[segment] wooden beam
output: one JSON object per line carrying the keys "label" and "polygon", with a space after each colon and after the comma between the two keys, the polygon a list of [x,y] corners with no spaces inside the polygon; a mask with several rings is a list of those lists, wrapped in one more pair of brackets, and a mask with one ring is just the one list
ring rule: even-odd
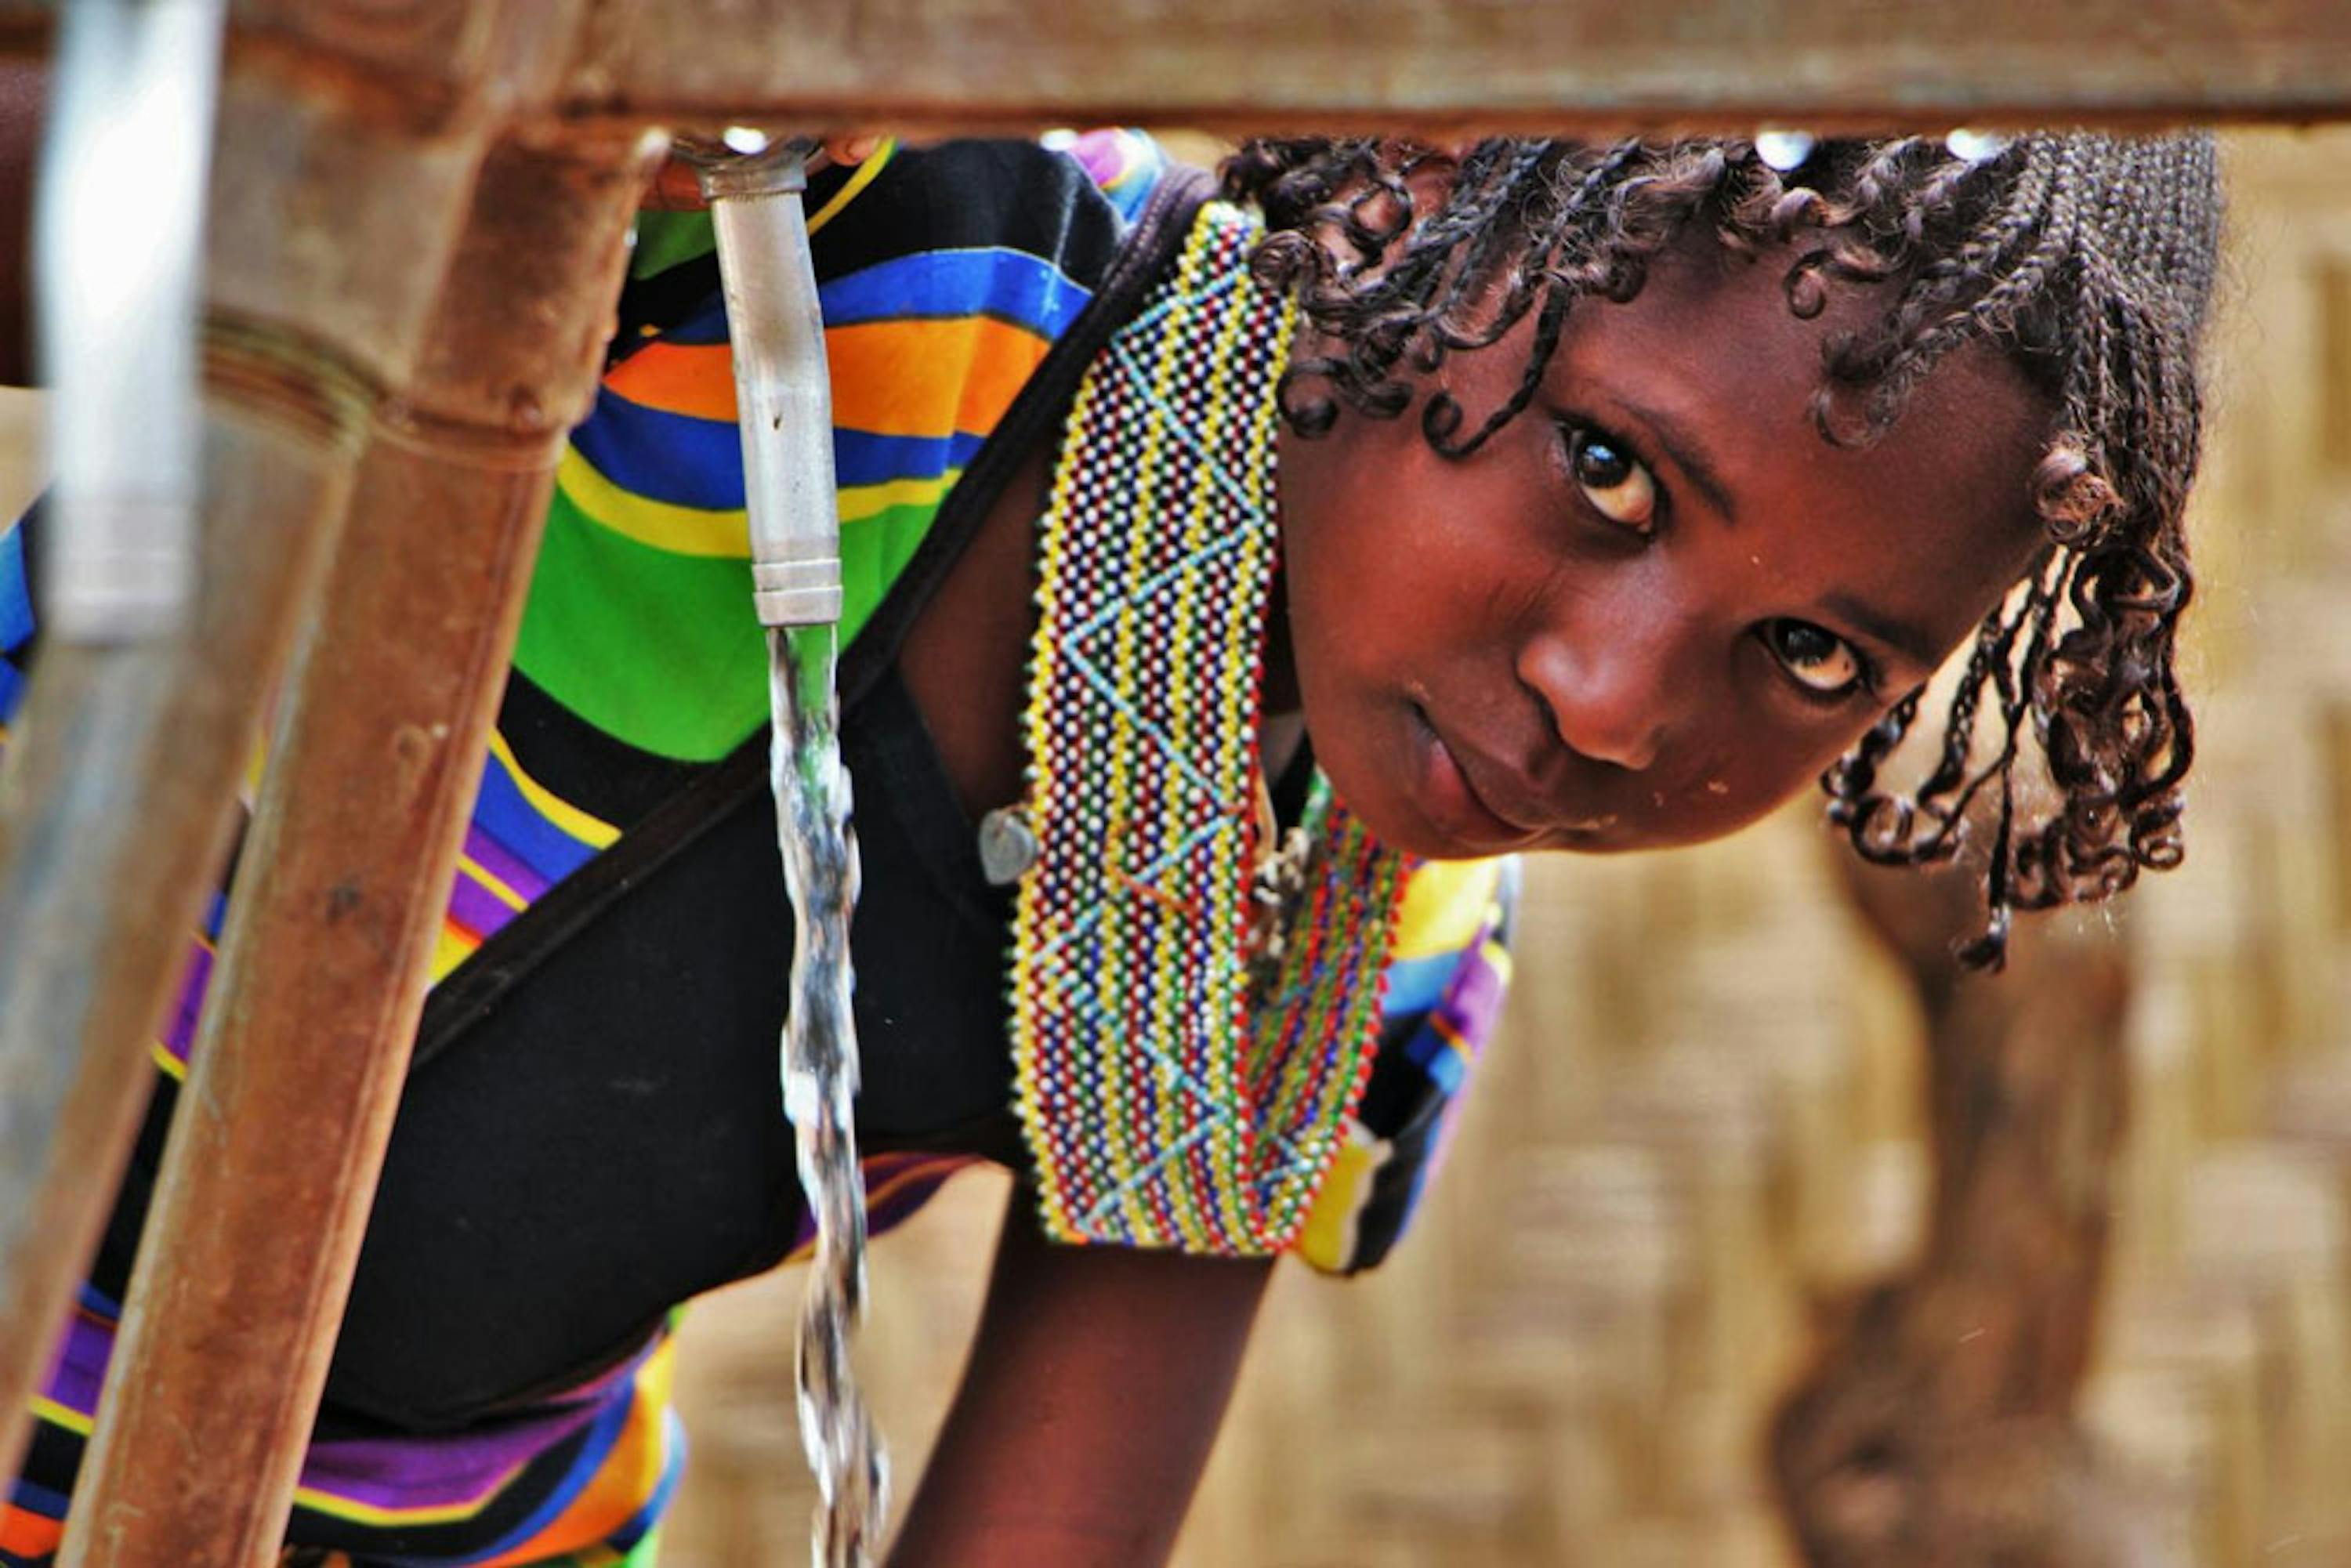
{"label": "wooden beam", "polygon": [[[567,52],[560,27],[494,37],[465,0],[419,0],[393,8],[356,0],[237,0],[232,26],[247,57],[280,53],[313,74],[330,62],[354,98],[417,126],[546,100],[533,81],[499,106],[465,96],[465,78],[484,68],[512,83],[541,71],[558,74],[567,117],[700,125],[743,120],[808,126],[889,126],[917,132],[1126,121],[1236,132],[1289,130],[1744,130],[1767,121],[1825,130],[2044,123],[2274,122],[2351,119],[2351,8],[2335,0],[1687,0],[1676,5],[1628,5],[1614,0],[1092,0],[1068,6],[997,0],[598,0],[584,47]],[[40,53],[58,0],[0,0],[0,54]]]}
{"label": "wooden beam", "polygon": [[1029,0],[596,1],[586,45],[569,69],[563,96],[572,113],[931,128],[1134,121],[1217,129],[1695,126],[1742,129],[1767,120],[1823,126],[1974,124],[2022,120],[2298,120],[2351,115],[2351,7],[2337,0],[1992,0],[1959,5],[1904,0],[1689,0],[1678,5],[1627,5],[1619,0],[1095,0],[1042,6]]}
{"label": "wooden beam", "polygon": [[2011,935],[2007,972],[1994,983],[1963,978],[1954,954],[1982,927],[1978,879],[1961,874],[1922,876],[1867,865],[1840,848],[1834,852],[1854,904],[1915,988],[1925,1025],[1927,1113],[1933,1176],[1924,1249],[1913,1268],[1846,1302],[1823,1303],[1813,1362],[1782,1401],[1765,1456],[1804,1563],[2105,1564],[2138,1560],[2127,1496],[2099,1465],[2075,1407],[2091,1364],[2118,1196],[2130,1080],[2124,1025],[2134,981],[2129,946],[2095,914],[2056,913],[2021,923]]}
{"label": "wooden beam", "polygon": [[[26,1411],[99,1238],[153,1078],[149,1056],[224,851],[239,779],[252,753],[270,681],[293,637],[348,491],[371,390],[366,376],[329,353],[296,351],[330,299],[296,287],[277,301],[275,317],[214,329],[205,345],[207,405],[198,591],[189,626],[150,645],[60,644],[44,649],[0,781],[0,1108],[7,1132],[0,1184],[11,1223],[0,1224],[0,1475],[15,1473]],[[214,225],[211,261],[266,255],[276,236]],[[214,181],[214,211],[225,203],[225,182]]]}
{"label": "wooden beam", "polygon": [[486,129],[462,135],[370,134],[332,95],[294,91],[283,73],[256,72],[234,57],[222,88],[221,143],[209,194],[206,417],[200,585],[190,626],[154,648],[45,647],[0,784],[0,1191],[11,1223],[0,1224],[0,1475],[14,1474],[31,1396],[99,1239],[140,1114],[153,1086],[149,1047],[183,969],[273,681],[316,590],[352,483],[371,412],[383,388],[405,386],[488,139]]}
{"label": "wooden beam", "polygon": [[275,1560],[322,1390],[394,1113],[566,430],[587,412],[626,254],[623,240],[659,141],[568,135],[549,145],[505,144],[487,161],[415,382],[386,419],[361,465],[352,511],[277,741],[186,1088],[183,1093],[61,1563],[65,1568],[241,1568]]}
{"label": "wooden beam", "polygon": [[[2026,122],[2294,121],[2351,118],[2351,8],[2335,0],[1688,0],[1665,6],[1596,0],[1096,0],[1043,6],[1023,0],[597,0],[587,47],[569,55],[559,98],[569,115],[699,124],[738,119],[929,131],[1132,121],[1230,131],[1363,128],[1743,129],[1767,120],[1825,129]],[[309,69],[331,57],[354,89],[392,111],[425,119],[484,106],[457,91],[470,69],[564,67],[559,27],[543,31],[519,57],[483,29],[466,0],[413,0],[397,7],[355,0],[237,0],[232,24],[247,53],[282,48]],[[0,0],[0,54],[40,53],[59,0]]]}

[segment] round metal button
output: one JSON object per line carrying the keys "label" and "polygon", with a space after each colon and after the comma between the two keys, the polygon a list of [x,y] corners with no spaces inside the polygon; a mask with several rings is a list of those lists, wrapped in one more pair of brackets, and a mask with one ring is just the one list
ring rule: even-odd
{"label": "round metal button", "polygon": [[983,818],[977,829],[977,844],[984,875],[992,885],[1008,885],[1015,883],[1035,864],[1040,853],[1040,844],[1019,807],[1007,806],[989,810]]}

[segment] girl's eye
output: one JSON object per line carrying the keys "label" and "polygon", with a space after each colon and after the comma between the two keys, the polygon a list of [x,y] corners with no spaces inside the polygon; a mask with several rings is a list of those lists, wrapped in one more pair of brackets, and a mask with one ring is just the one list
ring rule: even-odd
{"label": "girl's eye", "polygon": [[1842,638],[1811,622],[1783,617],[1765,623],[1761,633],[1769,650],[1793,680],[1812,693],[1842,697],[1864,683],[1866,673],[1861,655]]}
{"label": "girl's eye", "polygon": [[1604,433],[1585,429],[1572,430],[1569,439],[1569,470],[1586,500],[1604,517],[1614,522],[1645,534],[1650,530],[1656,502],[1656,487],[1649,470]]}

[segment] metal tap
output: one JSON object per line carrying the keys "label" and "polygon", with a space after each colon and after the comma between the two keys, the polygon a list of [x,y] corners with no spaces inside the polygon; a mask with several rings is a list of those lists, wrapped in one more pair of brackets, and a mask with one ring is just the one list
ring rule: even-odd
{"label": "metal tap", "polygon": [[762,625],[777,629],[832,624],[841,618],[842,595],[829,382],[802,193],[813,141],[789,139],[747,152],[696,157],[703,193],[710,203],[731,341],[742,441],[756,607]]}

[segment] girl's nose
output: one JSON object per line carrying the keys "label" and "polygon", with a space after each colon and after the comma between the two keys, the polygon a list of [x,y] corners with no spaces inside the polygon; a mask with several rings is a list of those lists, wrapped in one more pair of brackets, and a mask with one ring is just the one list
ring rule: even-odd
{"label": "girl's nose", "polygon": [[1535,636],[1521,647],[1517,674],[1543,705],[1553,734],[1566,748],[1588,758],[1635,772],[1648,768],[1657,757],[1673,700],[1669,663],[1663,646],[1637,641],[1593,649],[1582,647],[1553,630]]}

